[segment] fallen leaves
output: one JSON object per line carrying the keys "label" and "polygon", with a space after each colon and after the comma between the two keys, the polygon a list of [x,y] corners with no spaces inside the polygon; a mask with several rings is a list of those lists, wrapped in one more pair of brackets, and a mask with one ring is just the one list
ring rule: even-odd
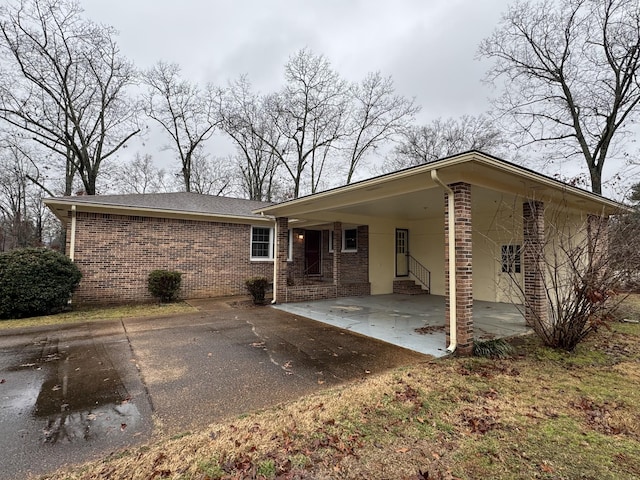
{"label": "fallen leaves", "polygon": [[622,427],[614,422],[612,412],[621,408],[621,404],[606,402],[602,404],[598,404],[587,398],[583,397],[575,402],[571,402],[571,406],[582,412],[586,419],[587,424],[593,429],[605,434],[612,435],[617,435],[624,432]]}
{"label": "fallen leaves", "polygon": [[479,414],[468,409],[463,410],[460,414],[462,420],[465,425],[470,428],[470,433],[482,435],[498,427],[498,423],[495,417],[494,417],[487,412],[490,410],[485,408],[483,414]]}
{"label": "fallen leaves", "polygon": [[439,332],[444,332],[446,326],[442,325],[428,325],[422,327],[416,328],[413,330],[417,333],[423,335],[427,334],[431,334]]}

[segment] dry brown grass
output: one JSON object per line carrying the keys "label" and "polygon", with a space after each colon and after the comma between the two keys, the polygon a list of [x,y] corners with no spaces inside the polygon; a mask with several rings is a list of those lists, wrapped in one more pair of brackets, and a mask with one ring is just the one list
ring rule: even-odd
{"label": "dry brown grass", "polygon": [[512,359],[447,358],[396,370],[336,389],[330,390],[269,410],[212,425],[199,432],[135,448],[92,463],[46,477],[51,480],[74,479],[156,479],[274,478],[291,479],[467,479],[490,478],[513,479],[624,479],[640,478],[640,339],[640,325],[612,323],[571,354],[543,348],[535,339],[525,338],[515,342],[516,352]]}

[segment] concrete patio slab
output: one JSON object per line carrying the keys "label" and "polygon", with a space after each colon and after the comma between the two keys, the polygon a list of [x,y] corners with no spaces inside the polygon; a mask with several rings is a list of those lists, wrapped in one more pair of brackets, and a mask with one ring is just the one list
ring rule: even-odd
{"label": "concrete patio slab", "polygon": [[[391,294],[362,297],[352,297],[306,302],[274,305],[281,310],[335,326],[421,353],[439,357],[446,355],[445,321],[445,297],[433,295],[405,295]],[[511,304],[474,301],[473,311],[475,340],[484,340],[521,335],[530,331],[517,307]]]}

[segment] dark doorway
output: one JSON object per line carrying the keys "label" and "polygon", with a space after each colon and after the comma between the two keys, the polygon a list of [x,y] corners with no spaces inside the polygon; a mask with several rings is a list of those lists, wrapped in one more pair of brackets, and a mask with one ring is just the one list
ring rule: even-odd
{"label": "dark doorway", "polygon": [[321,275],[321,244],[322,232],[317,230],[306,230],[304,234],[305,250],[305,275]]}

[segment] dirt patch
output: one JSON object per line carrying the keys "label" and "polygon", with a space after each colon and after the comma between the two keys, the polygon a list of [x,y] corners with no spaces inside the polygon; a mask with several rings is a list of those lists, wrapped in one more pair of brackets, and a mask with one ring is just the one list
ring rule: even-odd
{"label": "dirt patch", "polygon": [[251,300],[235,300],[226,303],[230,306],[235,309],[252,309],[264,307],[269,304],[266,302],[262,304],[256,304]]}

